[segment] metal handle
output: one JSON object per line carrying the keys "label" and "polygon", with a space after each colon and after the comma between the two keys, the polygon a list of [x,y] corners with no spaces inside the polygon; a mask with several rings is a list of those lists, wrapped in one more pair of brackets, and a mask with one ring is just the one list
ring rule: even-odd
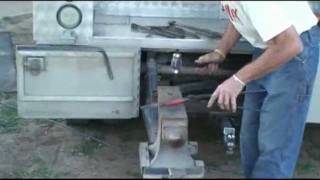
{"label": "metal handle", "polygon": [[103,56],[107,72],[110,79],[111,80],[115,79],[114,78],[111,66],[110,61],[106,53],[103,48],[93,46],[81,45],[54,45],[43,44],[39,45],[26,47],[19,47],[20,50],[26,50],[30,49],[35,50],[48,50],[67,51],[77,51],[96,52],[101,53]]}
{"label": "metal handle", "polygon": [[110,63],[109,59],[105,51],[103,50],[98,52],[102,53],[103,57],[104,57],[104,61],[107,69],[108,75],[110,79],[111,80],[115,79],[114,78]]}

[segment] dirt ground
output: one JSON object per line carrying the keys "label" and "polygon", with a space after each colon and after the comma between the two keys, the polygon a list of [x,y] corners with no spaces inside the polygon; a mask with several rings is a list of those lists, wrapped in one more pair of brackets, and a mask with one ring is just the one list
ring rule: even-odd
{"label": "dirt ground", "polygon": [[[0,93],[0,178],[140,178],[138,146],[140,142],[146,141],[147,137],[143,123],[141,119],[137,119],[116,125],[112,125],[92,122],[85,126],[65,126],[65,120],[42,120],[22,119],[17,116],[16,107],[16,93]],[[206,178],[241,178],[243,177],[240,167],[240,162],[239,149],[236,149],[236,153],[231,156],[226,155],[220,139],[216,136],[215,131],[206,120],[192,119],[190,123],[190,140],[197,141],[199,145],[199,150],[197,159],[204,160],[206,167]],[[307,126],[302,149],[294,177],[299,178],[320,178],[320,127],[319,125],[309,125]],[[12,32],[14,44],[27,44],[32,43],[32,16],[29,14],[10,18],[5,18],[0,21],[0,30]]]}

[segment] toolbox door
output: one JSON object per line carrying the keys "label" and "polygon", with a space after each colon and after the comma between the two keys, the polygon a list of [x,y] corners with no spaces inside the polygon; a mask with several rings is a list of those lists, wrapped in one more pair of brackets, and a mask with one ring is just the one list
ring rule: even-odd
{"label": "toolbox door", "polygon": [[[20,75],[22,80],[19,83],[23,90],[20,97],[31,100],[86,100],[90,100],[129,101],[133,100],[134,85],[137,80],[133,78],[133,71],[137,62],[137,53],[133,52],[118,52],[120,51],[107,52],[110,69],[107,68],[105,60],[102,54],[98,52],[72,51],[65,51],[46,49],[38,49],[36,47],[25,50],[19,49],[20,63],[21,72]],[[112,77],[110,77],[110,70],[112,71]]]}

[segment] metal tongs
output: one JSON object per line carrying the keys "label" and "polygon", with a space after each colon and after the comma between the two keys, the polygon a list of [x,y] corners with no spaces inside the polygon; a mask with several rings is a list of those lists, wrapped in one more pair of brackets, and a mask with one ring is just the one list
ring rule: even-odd
{"label": "metal tongs", "polygon": [[[183,98],[177,98],[172,100],[164,101],[166,102],[161,102],[158,104],[162,107],[176,106],[184,103],[188,101],[195,100],[199,100],[208,99],[210,98],[212,94],[201,94],[199,95],[188,95],[187,97]],[[267,92],[264,90],[257,90],[255,91],[245,91],[241,92],[241,94],[258,93]]]}
{"label": "metal tongs", "polygon": [[[174,107],[178,105],[182,104],[189,101],[197,101],[201,100],[208,99],[210,98],[212,94],[202,94],[200,95],[188,95],[187,97],[183,98],[177,98],[175,99],[162,102],[159,103],[159,106],[162,107]],[[263,93],[267,91],[265,90],[256,90],[252,91],[244,91],[240,93],[242,94],[259,93]],[[240,106],[237,106],[237,109],[246,110],[262,112],[260,111],[262,110],[253,108],[248,108]],[[155,104],[153,105],[158,105],[156,104]]]}

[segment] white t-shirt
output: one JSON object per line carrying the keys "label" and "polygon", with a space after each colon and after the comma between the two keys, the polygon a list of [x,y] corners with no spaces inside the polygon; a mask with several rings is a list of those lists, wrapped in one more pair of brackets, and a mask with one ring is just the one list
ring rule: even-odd
{"label": "white t-shirt", "polygon": [[271,39],[293,25],[293,26],[299,34],[309,29],[313,26],[317,24],[317,19],[309,5],[307,1],[221,1],[222,5],[230,20],[241,35],[255,47],[266,49],[267,45],[267,41]]}

